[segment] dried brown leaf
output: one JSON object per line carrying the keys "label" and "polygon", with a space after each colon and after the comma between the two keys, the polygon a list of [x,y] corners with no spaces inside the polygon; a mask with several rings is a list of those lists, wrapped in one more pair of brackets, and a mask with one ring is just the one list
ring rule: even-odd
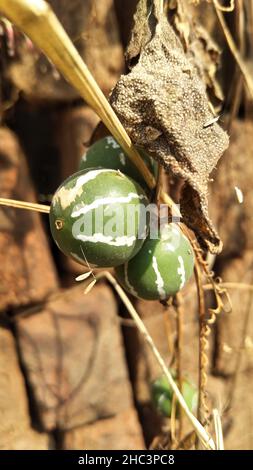
{"label": "dried brown leaf", "polygon": [[[219,251],[221,247],[221,242],[208,216],[207,203],[207,189],[209,176],[228,144],[228,136],[215,121],[210,127],[204,127],[205,123],[211,121],[214,117],[209,107],[205,84],[201,79],[195,65],[186,55],[180,41],[166,17],[158,13],[156,0],[153,8],[145,18],[146,11],[143,6],[145,0],[141,0],[142,8],[139,12],[140,18],[138,22],[138,9],[135,18],[135,25],[128,55],[132,69],[129,74],[121,77],[111,95],[111,103],[134,143],[143,147],[169,171],[174,175],[184,179],[185,184],[180,203],[184,221],[209,248],[213,252]],[[135,34],[138,24],[145,25],[146,39]]]}

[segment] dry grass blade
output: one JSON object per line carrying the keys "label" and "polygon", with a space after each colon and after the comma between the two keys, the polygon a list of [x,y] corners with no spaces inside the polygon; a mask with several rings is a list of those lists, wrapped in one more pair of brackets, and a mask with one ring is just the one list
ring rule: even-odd
{"label": "dry grass blade", "polygon": [[49,214],[50,210],[50,206],[46,205],[45,205],[23,201],[14,200],[12,199],[0,198],[0,205],[16,208],[34,211]]}
{"label": "dry grass blade", "polygon": [[214,441],[194,415],[190,411],[180,391],[164,361],[154,343],[152,338],[149,333],[146,327],[124,291],[112,275],[108,272],[104,272],[99,275],[100,279],[103,275],[111,284],[123,302],[134,321],[139,331],[149,345],[156,360],[163,373],[167,379],[180,405],[184,411],[189,421],[192,425],[196,433],[203,444],[207,448],[211,450],[215,450],[215,446]]}
{"label": "dry grass blade", "polygon": [[84,292],[85,295],[87,295],[92,289],[96,283],[98,281],[95,279],[93,279],[88,285],[85,289]]}
{"label": "dry grass blade", "polygon": [[250,73],[247,67],[247,66],[241,56],[228,27],[226,23],[223,15],[220,8],[217,5],[217,1],[213,0],[213,4],[219,21],[221,26],[228,45],[231,52],[237,63],[239,67],[243,77],[252,99],[253,99],[253,81]]}
{"label": "dry grass blade", "polygon": [[159,10],[162,15],[164,8],[164,0],[159,0]]}
{"label": "dry grass blade", "polygon": [[216,450],[224,450],[224,445],[222,428],[221,419],[219,413],[217,409],[213,409],[213,416],[214,424],[216,439]]}

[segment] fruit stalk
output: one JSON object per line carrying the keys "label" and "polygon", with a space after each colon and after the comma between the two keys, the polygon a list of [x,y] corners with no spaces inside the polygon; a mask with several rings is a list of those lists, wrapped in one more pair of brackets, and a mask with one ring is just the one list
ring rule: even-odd
{"label": "fruit stalk", "polygon": [[38,212],[45,213],[49,214],[50,210],[50,206],[41,204],[34,203],[23,201],[16,200],[4,198],[0,198],[0,205],[7,206],[15,208],[30,210]]}

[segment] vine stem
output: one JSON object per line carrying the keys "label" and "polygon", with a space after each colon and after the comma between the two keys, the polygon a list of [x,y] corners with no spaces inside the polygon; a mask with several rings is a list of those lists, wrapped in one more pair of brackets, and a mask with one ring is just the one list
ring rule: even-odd
{"label": "vine stem", "polygon": [[222,427],[220,415],[217,409],[213,409],[213,418],[215,431],[216,439],[216,446],[217,450],[224,450],[224,445]]}
{"label": "vine stem", "polygon": [[[218,285],[221,287],[227,289],[233,289],[246,290],[253,291],[253,285],[245,283],[229,282],[223,282]],[[213,285],[211,284],[204,284],[203,287],[204,290],[213,290]]]}
{"label": "vine stem", "polygon": [[198,265],[196,262],[195,267],[195,275],[197,287],[199,310],[199,389],[198,412],[198,418],[201,422],[205,422],[208,414],[208,411],[206,403],[206,381],[207,383],[206,369],[208,362],[206,351],[208,345],[207,340],[207,336],[209,331],[209,327],[206,323],[205,312],[205,302],[204,293],[201,280],[201,273]]}
{"label": "vine stem", "polygon": [[[176,342],[177,360],[177,378],[178,388],[182,394],[183,385],[182,362],[182,358],[183,336],[183,315],[184,311],[183,304],[183,298],[181,293],[177,293],[175,299],[177,316],[176,320],[177,326],[177,338]],[[179,413],[179,421],[178,440],[180,441],[182,437],[183,429],[183,418],[182,409],[180,406]]]}
{"label": "vine stem", "polygon": [[198,436],[201,441],[207,448],[211,450],[215,450],[215,444],[211,436],[207,432],[195,416],[191,412],[188,407],[180,391],[171,374],[159,352],[154,343],[152,338],[149,333],[145,325],[141,319],[124,291],[112,275],[108,272],[100,273],[99,277],[103,276],[106,277],[120,297],[127,309],[130,315],[134,321],[137,328],[151,349],[153,354],[163,373],[167,379],[180,405],[184,411],[188,419],[194,428]]}

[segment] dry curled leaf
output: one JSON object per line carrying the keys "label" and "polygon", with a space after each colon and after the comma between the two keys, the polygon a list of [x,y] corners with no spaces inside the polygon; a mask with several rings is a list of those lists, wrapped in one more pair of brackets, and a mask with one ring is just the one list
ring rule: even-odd
{"label": "dry curled leaf", "polygon": [[[205,84],[201,79],[196,68],[186,55],[180,41],[165,16],[158,12],[158,1],[153,2],[151,8],[149,0],[140,0],[135,17],[135,24],[127,55],[131,68],[130,74],[121,76],[111,95],[111,103],[118,116],[135,144],[143,147],[168,170],[175,176],[182,178],[185,182],[180,203],[184,221],[189,227],[193,229],[200,240],[214,253],[221,250],[221,242],[208,216],[207,203],[207,189],[209,176],[228,144],[228,136],[217,123],[205,128],[204,124],[214,118],[209,108]],[[138,33],[140,23],[142,27],[142,33]]]}

